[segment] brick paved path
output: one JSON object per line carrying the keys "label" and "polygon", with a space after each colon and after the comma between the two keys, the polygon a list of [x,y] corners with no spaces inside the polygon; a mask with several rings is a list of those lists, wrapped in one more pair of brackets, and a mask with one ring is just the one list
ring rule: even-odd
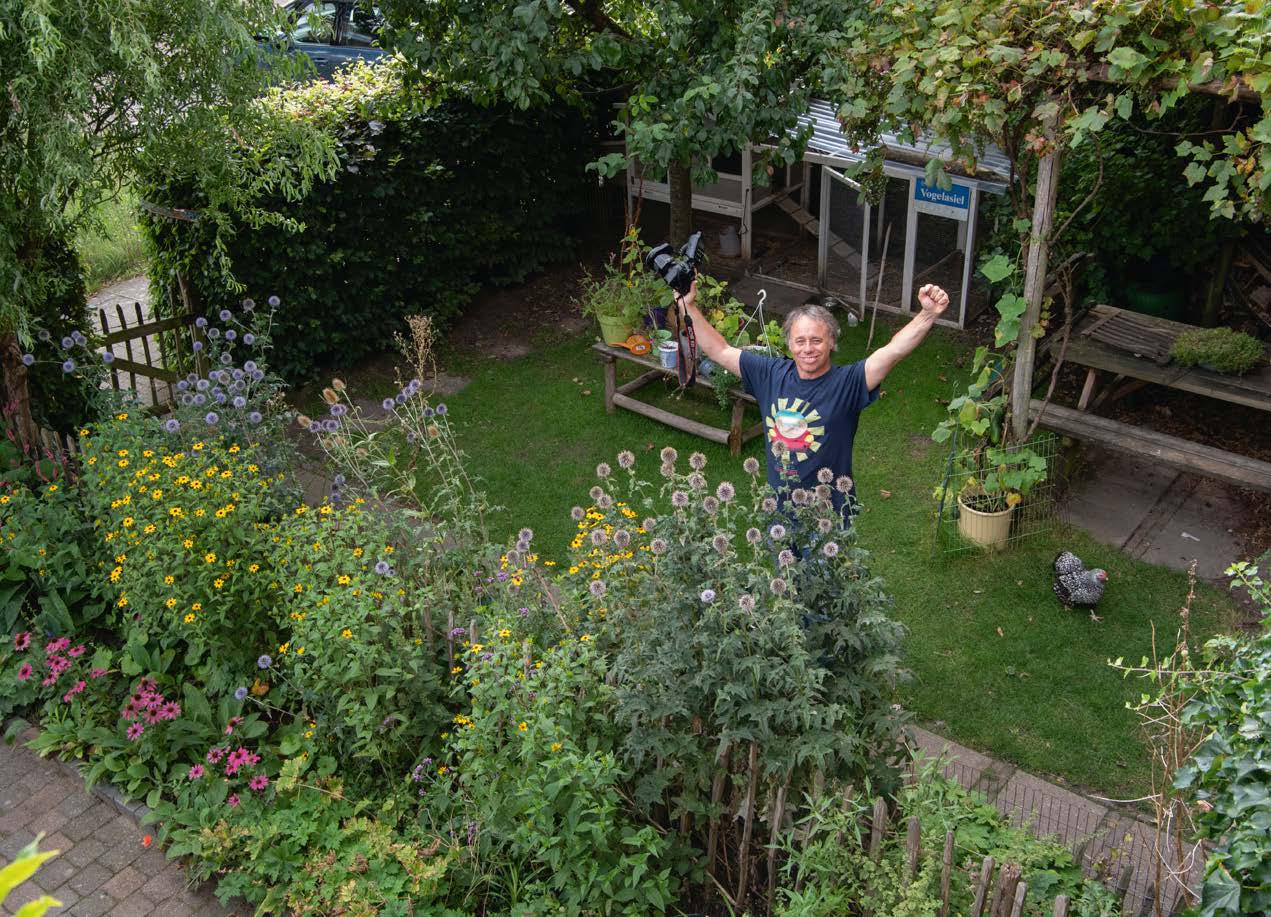
{"label": "brick paved path", "polygon": [[112,915],[119,917],[188,917],[222,917],[234,912],[219,905],[209,887],[198,891],[188,890],[184,872],[175,861],[167,861],[156,843],[147,850],[142,841],[148,830],[138,825],[134,817],[95,793],[84,790],[84,781],[65,765],[38,756],[23,747],[0,744],[0,864],[8,862],[40,832],[45,833],[40,850],[60,849],[61,854],[45,863],[32,880],[15,890],[0,908],[0,914],[13,915],[20,906],[46,892],[63,902],[64,908],[50,913],[89,917]]}

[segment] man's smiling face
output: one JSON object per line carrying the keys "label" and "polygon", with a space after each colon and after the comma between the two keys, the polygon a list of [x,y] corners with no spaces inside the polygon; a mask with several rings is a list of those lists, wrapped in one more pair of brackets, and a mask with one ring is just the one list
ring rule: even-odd
{"label": "man's smiling face", "polygon": [[801,317],[791,326],[787,342],[800,377],[806,380],[819,377],[829,370],[831,364],[832,346],[832,336],[822,321],[809,317]]}

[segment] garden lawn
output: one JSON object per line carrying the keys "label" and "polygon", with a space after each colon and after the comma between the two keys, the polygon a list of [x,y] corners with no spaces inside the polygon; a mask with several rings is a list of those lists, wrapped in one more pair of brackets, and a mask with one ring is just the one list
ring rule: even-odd
{"label": "garden lawn", "polygon": [[[921,720],[954,740],[1010,761],[1035,774],[1052,775],[1116,798],[1139,796],[1149,787],[1150,767],[1135,715],[1123,707],[1142,687],[1109,668],[1106,660],[1120,656],[1136,661],[1151,650],[1153,624],[1167,645],[1178,627],[1178,610],[1188,592],[1186,575],[1140,563],[1063,526],[1000,555],[932,556],[932,492],[947,455],[928,437],[963,375],[956,363],[968,345],[939,329],[885,381],[883,397],[864,414],[855,447],[855,471],[864,508],[858,533],[895,600],[894,615],[908,626],[907,663],[914,677],[903,689],[903,702]],[[635,452],[643,478],[656,480],[657,450],[669,443],[684,456],[696,449],[708,455],[710,480],[744,480],[739,461],[721,447],[627,412],[604,413],[602,368],[589,351],[591,335],[543,342],[532,354],[508,362],[452,352],[443,358],[447,371],[472,377],[470,387],[448,399],[461,443],[493,504],[509,508],[496,517],[494,535],[505,538],[526,524],[537,532],[535,544],[544,555],[561,559],[574,529],[569,507],[587,503],[596,465],[627,447]],[[1072,550],[1090,565],[1107,568],[1111,578],[1095,624],[1084,612],[1064,612],[1051,592],[1053,558],[1060,549]],[[1234,606],[1220,590],[1202,585],[1193,606],[1194,632],[1198,638],[1226,628],[1234,618]],[[862,357],[866,331],[846,328],[837,357],[840,362]],[[693,415],[718,424],[728,415],[705,393],[694,401]],[[655,384],[639,394],[656,404],[669,400],[664,388]],[[743,454],[762,456],[758,439]]]}

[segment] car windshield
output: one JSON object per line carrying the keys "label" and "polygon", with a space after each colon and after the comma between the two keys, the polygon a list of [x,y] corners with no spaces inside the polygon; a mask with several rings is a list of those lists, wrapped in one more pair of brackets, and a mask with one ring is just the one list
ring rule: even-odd
{"label": "car windshield", "polygon": [[378,36],[383,26],[383,18],[377,6],[366,2],[356,2],[349,13],[349,18],[345,28],[342,44],[361,47],[371,47],[378,44]]}
{"label": "car windshield", "polygon": [[290,35],[292,41],[304,43],[329,43],[334,40],[339,6],[337,2],[319,0],[319,2],[306,3],[295,8],[295,20]]}

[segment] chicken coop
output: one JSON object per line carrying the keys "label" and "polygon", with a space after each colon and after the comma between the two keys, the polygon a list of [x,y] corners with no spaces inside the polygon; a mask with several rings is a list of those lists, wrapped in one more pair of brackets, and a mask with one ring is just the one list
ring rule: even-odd
{"label": "chicken coop", "polygon": [[[693,188],[693,207],[711,223],[731,222],[740,238],[740,261],[748,275],[810,293],[828,294],[848,303],[879,305],[882,310],[903,314],[915,310],[916,291],[926,283],[938,283],[950,294],[952,307],[940,323],[962,329],[989,305],[986,290],[974,277],[975,249],[990,228],[981,209],[987,195],[1003,194],[1010,179],[1010,162],[998,149],[986,149],[977,162],[976,175],[953,175],[950,188],[931,187],[924,179],[924,164],[934,159],[950,160],[950,148],[923,140],[910,144],[893,135],[884,135],[886,187],[877,206],[863,200],[857,184],[846,173],[867,155],[852,148],[828,102],[815,100],[799,121],[799,129],[811,128],[811,139],[800,162],[773,172],[767,185],[753,183],[754,162],[767,145],[760,144],[711,163],[719,177],[714,183]],[[646,176],[637,161],[627,172],[627,192],[633,213],[636,197],[663,202],[671,200],[668,183]]]}

